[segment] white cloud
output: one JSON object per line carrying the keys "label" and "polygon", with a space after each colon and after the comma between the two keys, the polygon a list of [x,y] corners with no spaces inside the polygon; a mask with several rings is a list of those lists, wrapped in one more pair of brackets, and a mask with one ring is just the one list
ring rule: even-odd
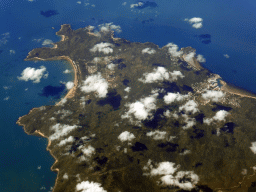
{"label": "white cloud", "polygon": [[224,54],[223,56],[228,59],[229,58],[231,57],[227,54]]}
{"label": "white cloud", "polygon": [[116,66],[115,64],[111,63],[107,65],[107,68],[110,70],[114,70]]}
{"label": "white cloud", "polygon": [[8,96],[3,99],[4,100],[6,101],[10,99],[10,97]]}
{"label": "white cloud", "polygon": [[135,140],[135,138],[134,134],[127,131],[125,131],[121,133],[118,137],[119,140],[123,142],[126,141],[132,141],[134,138]]}
{"label": "white cloud", "polygon": [[32,83],[39,83],[42,77],[43,78],[47,78],[48,76],[48,72],[47,72],[45,67],[43,66],[41,66],[40,69],[36,69],[34,68],[28,67],[22,71],[24,72],[21,73],[21,77],[16,77],[20,80],[28,81],[30,80],[34,82]]}
{"label": "white cloud", "polygon": [[130,8],[140,7],[144,5],[144,3],[143,2],[139,2],[135,4],[132,4],[131,3]]}
{"label": "white cloud", "polygon": [[183,114],[182,113],[182,117],[183,117],[186,124],[187,125],[185,125],[181,128],[186,129],[193,127],[195,124],[196,126],[196,122],[195,118],[191,118],[187,116],[189,115]]}
{"label": "white cloud", "polygon": [[66,172],[63,176],[63,179],[68,179],[69,178]]}
{"label": "white cloud", "polygon": [[217,112],[214,117],[210,118],[206,118],[204,119],[204,123],[208,124],[208,125],[212,123],[214,121],[225,121],[225,119],[229,114],[228,112],[224,110],[221,110]]}
{"label": "white cloud", "polygon": [[67,69],[64,71],[62,72],[66,74],[71,73],[71,71]]}
{"label": "white cloud", "polygon": [[206,93],[203,93],[202,96],[205,100],[210,100],[216,102],[220,101],[218,100],[224,97],[225,95],[222,91],[208,90],[207,89]]}
{"label": "white cloud", "polygon": [[253,142],[251,143],[252,145],[250,148],[255,155],[256,153],[256,142]]}
{"label": "white cloud", "polygon": [[201,63],[207,62],[206,61],[206,60],[203,55],[199,54],[197,56],[197,61]]}
{"label": "white cloud", "polygon": [[146,48],[142,50],[142,54],[148,53],[146,54],[152,54],[156,53],[155,49],[151,48]]}
{"label": "white cloud", "polygon": [[193,114],[199,111],[197,107],[198,107],[197,103],[193,100],[189,100],[187,103],[182,106],[179,107],[180,112],[181,111],[183,110],[187,113],[191,112]]}
{"label": "white cloud", "polygon": [[77,1],[77,4],[81,4],[81,1]]}
{"label": "white cloud", "polygon": [[185,55],[184,60],[188,62],[193,62],[193,58],[195,57],[196,53],[194,52],[190,52],[189,54]]}
{"label": "white cloud", "polygon": [[195,186],[199,181],[199,177],[192,171],[177,171],[180,167],[180,165],[176,166],[175,167],[175,163],[169,162],[163,162],[159,163],[157,168],[153,168],[151,161],[152,160],[149,160],[146,166],[142,167],[144,171],[148,171],[151,170],[149,174],[145,173],[142,175],[147,175],[156,176],[161,175],[162,177],[160,178],[161,182],[161,185],[166,186],[175,186],[181,188],[179,189],[189,190],[193,189]]}
{"label": "white cloud", "polygon": [[52,45],[53,43],[53,41],[49,39],[45,39],[42,44],[43,46],[48,45]]}
{"label": "white cloud", "polygon": [[17,53],[15,51],[15,50],[10,50],[10,55]]}
{"label": "white cloud", "polygon": [[159,163],[158,167],[157,168],[153,168],[150,173],[151,173],[152,176],[159,175],[165,175],[174,174],[178,168],[179,167],[175,167],[175,163],[171,162],[166,162],[168,161]]}
{"label": "white cloud", "polygon": [[103,52],[105,54],[113,53],[113,49],[114,45],[110,43],[105,43],[101,42],[101,43],[94,45],[95,46],[91,49],[89,50],[92,52],[98,52],[96,51],[100,52]]}
{"label": "white cloud", "polygon": [[79,146],[78,149],[80,149],[85,156],[90,157],[95,153],[95,148],[90,145],[86,146],[87,147],[83,146]]}
{"label": "white cloud", "polygon": [[118,33],[121,33],[122,31],[120,26],[119,25],[115,25],[111,22],[112,23],[107,23],[99,25],[98,26],[101,32],[107,32],[114,31]]}
{"label": "white cloud", "polygon": [[70,81],[66,83],[66,88],[68,89],[72,89],[74,85],[74,83]]}
{"label": "white cloud", "polygon": [[158,67],[152,70],[154,71],[151,73],[143,73],[144,79],[140,78],[139,81],[141,81],[145,83],[153,83],[166,80],[173,81],[178,79],[178,77],[182,78],[184,77],[180,71],[177,71],[169,72],[163,67]]}
{"label": "white cloud", "polygon": [[62,139],[58,145],[61,146],[68,144],[66,143],[71,143],[75,141],[74,137],[73,136],[69,136],[69,137],[63,140]]}
{"label": "white cloud", "polygon": [[76,191],[79,192],[107,192],[103,187],[102,188],[100,183],[86,181],[82,181],[82,182],[77,184],[76,187]]}
{"label": "white cloud", "polygon": [[96,92],[98,93],[98,97],[103,98],[101,97],[106,97],[106,96],[108,92],[108,83],[101,75],[101,73],[97,73],[99,74],[92,75],[87,78],[83,83],[81,90],[87,93],[92,92]]}
{"label": "white cloud", "polygon": [[176,101],[181,101],[187,98],[189,96],[187,95],[182,95],[178,93],[168,93],[168,94],[164,96],[164,101],[166,104],[170,104]]}
{"label": "white cloud", "polygon": [[194,28],[198,29],[203,27],[203,23],[202,25],[203,19],[198,17],[194,17],[190,19],[187,19],[186,17],[185,21],[189,22],[192,26]]}
{"label": "white cloud", "polygon": [[167,131],[166,133],[166,131],[162,131],[156,130],[157,131],[152,131],[145,134],[150,137],[151,137],[155,140],[162,140],[166,138]]}
{"label": "white cloud", "polygon": [[124,91],[129,92],[130,92],[131,88],[129,87],[128,87],[124,89]]}
{"label": "white cloud", "polygon": [[9,41],[6,39],[10,38],[10,34],[11,33],[7,32],[0,35],[0,46],[3,44],[5,44]]}
{"label": "white cloud", "polygon": [[55,132],[51,135],[49,137],[50,140],[55,140],[60,138],[61,137],[68,135],[69,133],[79,127],[75,125],[72,126],[58,123],[57,124],[51,127],[51,130]]}
{"label": "white cloud", "polygon": [[172,55],[170,56],[176,57],[180,57],[183,53],[183,51],[178,51],[179,47],[175,44],[173,43],[169,43],[164,47],[168,47],[168,52]]}
{"label": "white cloud", "polygon": [[123,2],[122,4],[124,7],[127,3],[128,2]]}
{"label": "white cloud", "polygon": [[128,105],[129,109],[126,113],[127,114],[122,115],[121,118],[126,118],[130,119],[131,122],[133,122],[133,115],[137,120],[142,121],[140,120],[145,120],[150,116],[153,114],[151,112],[156,109],[156,98],[158,95],[159,94],[154,94],[154,95],[141,99],[140,100],[130,104],[126,105],[127,107]]}
{"label": "white cloud", "polygon": [[192,171],[178,171],[175,177],[172,175],[166,175],[162,177],[161,176],[161,180],[165,186],[166,185],[176,186],[182,189],[186,190],[190,190],[194,188],[196,183],[198,183],[199,179],[198,175],[197,175]]}
{"label": "white cloud", "polygon": [[6,90],[11,89],[12,86],[4,86],[2,87]]}

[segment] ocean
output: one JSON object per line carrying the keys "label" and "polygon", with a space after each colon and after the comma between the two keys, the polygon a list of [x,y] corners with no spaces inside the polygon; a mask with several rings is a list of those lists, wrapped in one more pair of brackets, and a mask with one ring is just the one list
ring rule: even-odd
{"label": "ocean", "polygon": [[[256,75],[256,59],[255,55],[256,45],[255,35],[256,31],[256,2],[252,0],[241,1],[235,0],[214,1],[190,0],[172,0],[150,1],[143,7],[137,7],[131,8],[130,5],[138,3],[138,1],[123,1],[117,0],[107,1],[97,0],[75,1],[36,0],[32,1],[24,0],[19,1],[15,0],[4,1],[0,0],[0,7],[0,100],[1,109],[0,116],[0,126],[1,130],[0,143],[1,154],[0,163],[0,187],[2,192],[43,191],[49,191],[54,184],[57,175],[49,169],[54,162],[53,157],[46,151],[47,139],[27,135],[22,128],[15,124],[18,118],[28,113],[30,109],[44,105],[51,105],[60,100],[67,91],[61,82],[72,81],[74,73],[64,74],[63,71],[67,69],[72,70],[72,66],[64,61],[37,62],[24,60],[30,50],[37,47],[43,47],[44,40],[49,39],[55,42],[61,39],[55,35],[62,24],[71,24],[72,29],[76,29],[90,25],[96,26],[100,24],[112,22],[122,28],[122,32],[115,36],[135,42],[153,42],[161,47],[172,41],[180,47],[190,46],[196,49],[198,54],[202,54],[206,59],[204,66],[214,73],[221,75],[224,80],[256,93],[255,79]],[[42,78],[40,83],[21,81],[17,78],[25,68],[32,67],[37,69],[42,65],[46,67],[49,74],[47,79]],[[203,27],[198,29],[193,28],[185,19],[194,17],[199,17],[203,19]]]}

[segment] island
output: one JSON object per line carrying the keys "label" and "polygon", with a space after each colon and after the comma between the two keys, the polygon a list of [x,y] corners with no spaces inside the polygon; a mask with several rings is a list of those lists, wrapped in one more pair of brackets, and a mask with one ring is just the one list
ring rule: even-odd
{"label": "island", "polygon": [[36,48],[30,52],[25,60],[66,60],[73,66],[75,75],[74,80],[74,86],[60,102],[52,106],[44,106],[32,109],[28,114],[19,118],[17,123],[22,126],[27,134],[48,138],[48,144],[47,149],[56,160],[51,169],[58,173],[53,191],[58,192],[90,191],[109,192],[148,192],[169,191],[173,192],[190,191],[204,192],[215,191],[242,191],[255,190],[256,172],[256,98],[255,94],[226,83],[220,76],[209,71],[202,66],[196,56],[196,50],[190,47],[180,49],[172,42],[161,48],[153,43],[138,43],[115,37],[112,30],[93,31],[93,26],[72,30],[70,25],[64,24],[56,34],[62,38],[54,47]]}

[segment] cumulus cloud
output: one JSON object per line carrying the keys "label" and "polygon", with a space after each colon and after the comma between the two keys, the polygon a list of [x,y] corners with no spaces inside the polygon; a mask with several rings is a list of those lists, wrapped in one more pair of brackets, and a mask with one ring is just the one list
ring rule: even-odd
{"label": "cumulus cloud", "polygon": [[142,54],[148,53],[146,54],[152,54],[156,53],[155,49],[151,48],[146,48],[142,50]]}
{"label": "cumulus cloud", "polygon": [[118,33],[121,33],[122,31],[120,26],[118,25],[114,25],[112,21],[111,23],[107,23],[99,25],[98,26],[101,32],[107,32],[114,31]]}
{"label": "cumulus cloud", "polygon": [[229,114],[228,112],[224,110],[221,110],[217,112],[214,117],[210,118],[206,118],[202,121],[205,121],[203,122],[209,125],[210,124],[214,121],[225,121],[225,119]]}
{"label": "cumulus cloud", "polygon": [[196,53],[194,52],[190,52],[190,53],[185,55],[184,60],[188,62],[193,62],[193,58],[195,57]]}
{"label": "cumulus cloud", "polygon": [[127,105],[125,105],[129,107],[129,110],[125,113],[127,114],[122,115],[121,118],[126,118],[130,119],[131,122],[133,122],[133,117],[140,121],[142,120],[146,120],[148,117],[152,115],[152,111],[155,110],[156,110],[156,98],[158,95],[159,94],[154,94],[154,95],[144,98],[140,99],[140,101],[137,101],[133,103]]}
{"label": "cumulus cloud", "polygon": [[66,172],[63,176],[63,179],[68,179],[69,178]]}
{"label": "cumulus cloud", "polygon": [[179,93],[171,93],[169,92],[168,94],[164,96],[164,101],[166,104],[170,104],[176,101],[181,101],[187,98],[189,96],[187,95],[182,95]]}
{"label": "cumulus cloud", "polygon": [[131,88],[129,87],[128,87],[124,89],[124,91],[129,92],[130,92]]}
{"label": "cumulus cloud", "polygon": [[115,64],[111,63],[107,65],[107,68],[110,70],[114,70],[116,66]]}
{"label": "cumulus cloud", "polygon": [[197,56],[197,61],[201,63],[207,62],[206,61],[206,60],[203,55],[199,54]]}
{"label": "cumulus cloud", "polygon": [[65,84],[65,85],[67,89],[72,89],[74,85],[74,83],[70,81]]}
{"label": "cumulus cloud", "polygon": [[67,69],[64,71],[62,72],[66,74],[71,73],[71,71]]}
{"label": "cumulus cloud", "polygon": [[229,58],[231,57],[227,54],[224,54],[223,56],[228,59]]}
{"label": "cumulus cloud", "polygon": [[171,55],[171,56],[176,57],[178,57],[182,55],[183,53],[183,51],[178,51],[179,48],[176,44],[172,43],[168,43],[165,47],[169,48],[168,49],[168,53],[172,54]]}
{"label": "cumulus cloud", "polygon": [[15,50],[10,50],[10,55],[17,53],[15,51]]}
{"label": "cumulus cloud", "polygon": [[185,21],[189,22],[192,26],[194,28],[198,29],[203,27],[203,23],[202,25],[203,19],[198,17],[194,17],[190,19],[186,18]]}
{"label": "cumulus cloud", "polygon": [[83,83],[82,87],[81,88],[82,91],[87,93],[92,92],[96,92],[98,93],[98,97],[103,98],[101,97],[106,97],[106,96],[108,92],[108,83],[101,75],[101,73],[97,73],[99,74],[92,75],[87,78]]}
{"label": "cumulus cloud", "polygon": [[157,131],[152,131],[147,133],[146,136],[152,137],[154,140],[162,140],[166,138],[167,131],[166,133],[166,131],[162,131],[156,130]]}
{"label": "cumulus cloud", "polygon": [[139,2],[135,4],[131,4],[130,7],[131,8],[141,7],[145,4],[143,2]]}
{"label": "cumulus cloud", "polygon": [[178,77],[182,78],[184,77],[180,71],[177,71],[169,72],[163,67],[158,67],[152,70],[154,71],[151,73],[143,73],[144,79],[140,78],[139,81],[141,81],[145,83],[153,83],[162,81],[166,80],[170,81],[174,81],[178,79]]}
{"label": "cumulus cloud", "polygon": [[75,141],[75,140],[73,136],[69,136],[69,137],[63,140],[57,145],[62,146],[63,146],[67,144],[67,143],[71,143]]}
{"label": "cumulus cloud", "polygon": [[106,43],[102,42],[101,43],[94,45],[95,46],[91,49],[89,50],[92,52],[98,52],[96,51],[100,52],[103,52],[105,54],[113,53],[113,49],[114,45],[110,43]]}
{"label": "cumulus cloud", "polygon": [[8,96],[3,99],[3,100],[7,101],[11,98]]}
{"label": "cumulus cloud", "polygon": [[39,83],[42,77],[43,78],[47,78],[48,76],[48,72],[47,72],[45,67],[43,66],[41,66],[40,69],[36,69],[34,68],[28,67],[22,71],[24,72],[21,73],[21,77],[16,77],[20,80],[28,81],[30,80],[34,82],[32,83]]}
{"label": "cumulus cloud", "polygon": [[79,146],[78,149],[80,149],[85,156],[90,157],[95,153],[95,148],[90,145],[86,146]]}
{"label": "cumulus cloud", "polygon": [[2,87],[6,90],[11,89],[12,86],[4,86]]}
{"label": "cumulus cloud", "polygon": [[181,128],[186,129],[193,127],[195,124],[196,126],[196,122],[195,118],[192,118],[187,115],[188,114],[183,114],[182,117],[184,118],[184,122],[187,123]]}
{"label": "cumulus cloud", "polygon": [[134,138],[135,140],[135,138],[134,134],[127,131],[125,131],[121,133],[118,137],[119,140],[123,142],[126,141],[132,141]]}
{"label": "cumulus cloud", "polygon": [[220,101],[218,100],[224,97],[225,95],[222,91],[208,90],[207,89],[206,93],[203,93],[202,96],[205,100],[210,100],[216,102]]}
{"label": "cumulus cloud", "polygon": [[77,128],[79,127],[75,125],[72,126],[58,123],[57,124],[51,127],[50,130],[51,130],[55,132],[51,135],[49,137],[50,140],[55,140],[60,138],[61,137],[66,136],[71,132]]}
{"label": "cumulus cloud", "polygon": [[122,4],[124,7],[127,3],[128,2],[123,2]]}
{"label": "cumulus cloud", "polygon": [[0,35],[0,46],[7,43],[9,38],[10,38],[10,34],[11,33],[7,32]]}
{"label": "cumulus cloud", "polygon": [[159,163],[157,168],[153,168],[152,163],[151,165],[151,160],[149,160],[146,166],[142,167],[144,171],[148,171],[151,170],[149,174],[145,174],[143,175],[159,176],[157,175],[163,176],[160,178],[161,184],[161,185],[166,186],[173,186],[178,187],[181,189],[188,190],[192,190],[199,181],[199,177],[192,171],[178,171],[181,165],[175,166],[175,163],[169,162],[163,162]]}
{"label": "cumulus cloud", "polygon": [[42,44],[43,46],[48,45],[52,45],[53,43],[53,41],[49,39],[45,39]]}
{"label": "cumulus cloud", "polygon": [[82,181],[82,182],[77,184],[76,187],[76,191],[79,192],[107,192],[103,187],[102,188],[100,183],[86,181]]}
{"label": "cumulus cloud", "polygon": [[256,142],[253,142],[251,143],[252,145],[250,148],[255,155],[256,153]]}
{"label": "cumulus cloud", "polygon": [[197,109],[198,105],[194,100],[189,100],[187,103],[179,107],[180,112],[181,111],[183,110],[187,113],[191,113],[194,114],[199,111],[198,107]]}
{"label": "cumulus cloud", "polygon": [[157,168],[153,168],[151,171],[151,175],[153,176],[158,175],[165,175],[174,174],[178,168],[179,167],[175,167],[175,163],[171,162],[166,162],[168,161],[159,163],[158,167]]}
{"label": "cumulus cloud", "polygon": [[161,180],[165,186],[166,185],[176,186],[182,189],[187,190],[192,190],[198,182],[199,181],[199,177],[192,171],[180,171],[178,172],[177,172],[176,176],[170,175],[166,175],[162,177],[161,176]]}

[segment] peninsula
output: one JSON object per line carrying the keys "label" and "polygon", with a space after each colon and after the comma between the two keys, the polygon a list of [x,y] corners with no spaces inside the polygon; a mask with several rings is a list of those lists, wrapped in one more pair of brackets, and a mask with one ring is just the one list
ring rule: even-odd
{"label": "peninsula", "polygon": [[115,38],[113,33],[109,28],[95,33],[92,26],[84,28],[72,30],[70,25],[64,24],[56,34],[63,38],[55,44],[53,48],[37,48],[28,53],[26,60],[66,60],[73,66],[75,75],[73,87],[59,103],[53,106],[44,106],[32,109],[27,115],[20,117],[17,123],[22,126],[27,134],[49,138],[47,149],[56,160],[51,170],[58,172],[53,192],[83,192],[87,191],[114,192],[162,192],[200,191],[204,192],[215,191],[239,191],[243,192],[254,188],[256,180],[256,98],[254,94],[229,85],[218,75],[210,72],[201,66],[200,62],[196,58],[196,50],[190,47],[180,49],[172,42],[161,48],[152,43],[138,43],[119,38]]}

